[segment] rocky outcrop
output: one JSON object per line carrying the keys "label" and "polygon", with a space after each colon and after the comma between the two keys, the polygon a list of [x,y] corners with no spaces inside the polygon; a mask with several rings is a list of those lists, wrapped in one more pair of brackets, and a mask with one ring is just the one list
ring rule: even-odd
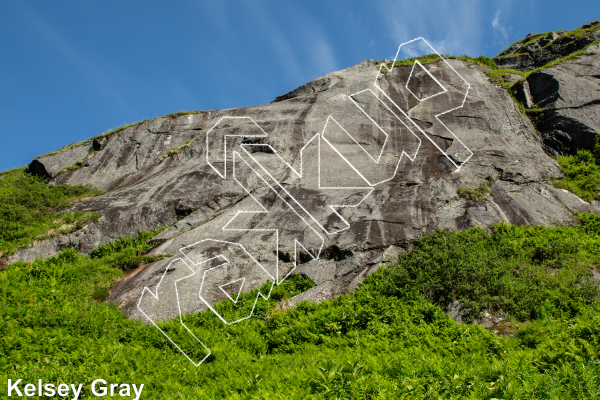
{"label": "rocky outcrop", "polygon": [[517,55],[509,55],[501,57],[497,57],[493,59],[499,69],[511,69],[521,71],[527,71],[532,70],[536,68],[535,63],[532,57],[528,54],[521,54]]}
{"label": "rocky outcrop", "polygon": [[[165,304],[177,304],[172,284],[189,276],[189,268],[197,268],[196,279],[227,264],[216,263],[224,254],[249,268],[230,268],[210,277],[213,287],[258,287],[266,275],[277,282],[292,270],[310,277],[317,286],[293,300],[324,299],[355,288],[365,276],[377,269],[384,259],[393,259],[424,233],[444,228],[463,229],[503,222],[524,225],[572,223],[573,212],[600,210],[566,191],[553,188],[547,181],[562,174],[557,163],[542,150],[540,139],[530,120],[523,116],[507,91],[491,83],[481,68],[459,60],[440,61],[413,71],[412,66],[398,67],[383,75],[374,61],[369,60],[348,69],[328,74],[264,105],[245,109],[218,110],[161,118],[124,129],[106,137],[97,151],[89,142],[31,162],[31,171],[51,178],[50,183],[92,184],[108,193],[77,203],[75,210],[101,212],[102,219],[73,234],[52,239],[13,255],[13,259],[47,256],[69,245],[85,252],[121,236],[171,225],[152,240],[159,244],[152,253],[174,255],[141,268],[112,290],[110,297],[132,317],[143,317],[137,305],[145,286],[160,291]],[[478,203],[458,197],[458,187],[474,187],[489,181],[492,196]],[[556,98],[557,110],[582,110],[591,94],[565,101],[561,91],[560,102]],[[544,85],[528,80],[530,96],[537,105]],[[208,306],[196,299],[189,302],[187,311],[197,311]],[[177,308],[156,308],[159,318],[173,316]],[[210,302],[229,293],[210,290],[205,296]],[[563,72],[557,69],[549,79],[564,82]],[[63,169],[83,158],[78,169]],[[592,86],[593,76],[585,75]],[[408,115],[404,118],[396,105]]]}
{"label": "rocky outcrop", "polygon": [[600,21],[592,21],[575,30],[568,32],[563,31],[535,34],[530,34],[524,39],[518,41],[502,52],[498,56],[493,59],[499,68],[515,69],[521,71],[527,71],[542,67],[550,62],[561,58],[585,48],[600,38]]}
{"label": "rocky outcrop", "polygon": [[517,83],[516,88],[517,97],[526,108],[534,110],[533,115],[536,122],[536,127],[543,135],[543,143],[549,151],[555,154],[574,154],[579,149],[592,149],[600,132],[600,44],[586,48],[586,54],[579,55],[576,59],[567,60],[552,68],[545,68],[528,76],[525,81]]}

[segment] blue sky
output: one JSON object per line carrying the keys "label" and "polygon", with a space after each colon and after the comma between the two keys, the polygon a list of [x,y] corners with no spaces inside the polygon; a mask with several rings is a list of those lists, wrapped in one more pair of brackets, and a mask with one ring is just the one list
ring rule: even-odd
{"label": "blue sky", "polygon": [[576,28],[593,19],[600,19],[600,1],[483,0],[341,1],[182,0],[174,2],[143,1],[57,0],[50,1],[0,0],[0,171],[27,164],[33,157],[125,124],[182,110],[201,110],[240,107],[263,104],[323,74],[348,67],[367,59],[393,58],[399,44],[419,36],[425,37],[440,53],[494,56],[510,44],[531,32]]}

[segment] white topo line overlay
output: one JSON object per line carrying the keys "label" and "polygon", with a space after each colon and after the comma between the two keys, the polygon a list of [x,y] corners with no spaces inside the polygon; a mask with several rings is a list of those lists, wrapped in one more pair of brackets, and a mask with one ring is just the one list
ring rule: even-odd
{"label": "white topo line overlay", "polygon": [[[232,301],[236,304],[243,289],[243,286],[246,278],[244,277],[238,279],[219,286],[219,289]],[[226,286],[232,285],[238,282],[242,281],[237,292],[237,294],[233,300],[233,297],[223,288]]]}
{"label": "white topo line overlay", "polygon": [[[219,257],[225,259],[226,262],[205,270],[203,274],[202,280],[199,291],[199,298],[224,324],[228,325],[236,323],[251,317],[258,301],[259,296],[267,300],[270,296],[270,294],[274,285],[272,284],[267,295],[259,292],[256,297],[249,315],[234,321],[227,321],[219,312],[215,310],[211,303],[203,295],[203,289],[207,274],[230,263],[223,255],[219,255],[196,264],[194,264],[200,266],[211,260]],[[197,245],[204,242],[211,241],[229,245],[239,246],[243,251],[253,262],[257,264],[270,280],[275,281],[275,278],[249,253],[242,244],[226,241],[210,239],[206,239],[180,249],[181,253],[191,262],[187,255],[183,251],[183,250]],[[238,279],[220,286],[219,289],[231,300],[236,304],[239,297],[239,292],[234,301],[228,293],[222,287],[241,280],[245,281],[245,276],[240,279]],[[191,275],[184,278],[183,279],[190,277]]]}
{"label": "white topo line overlay", "polygon": [[233,173],[235,182],[238,183],[251,199],[263,209],[260,211],[242,211],[238,210],[234,216],[222,227],[222,231],[226,231],[269,232],[275,232],[276,238],[276,247],[279,251],[279,229],[237,229],[228,227],[236,218],[240,214],[268,214],[268,210],[256,199],[249,189],[244,186],[237,178],[236,171],[237,157],[243,163],[272,191],[276,194],[278,198],[284,202],[293,213],[301,219],[306,224],[308,229],[312,231],[320,240],[320,246],[314,255],[299,242],[294,239],[294,257],[293,268],[284,276],[280,278],[279,265],[279,258],[276,256],[276,275],[275,279],[278,285],[284,280],[296,269],[298,260],[298,245],[313,259],[318,259],[324,245],[324,238],[312,227],[308,223],[305,218],[298,213],[271,185],[271,184],[264,179],[247,161],[242,158],[240,154],[234,151]]}
{"label": "white topo line overlay", "polygon": [[[412,67],[409,77],[405,86],[406,89],[419,101],[423,101],[425,100],[441,94],[447,92],[447,89],[418,61],[420,60],[415,60],[415,62]],[[428,96],[424,98],[419,98],[416,94],[412,92],[408,86],[409,83],[413,75],[414,70],[417,65],[431,78],[443,89],[442,91],[430,96]]]}
{"label": "white topo line overlay", "polygon": [[[301,248],[314,260],[318,259],[324,245],[324,239],[295,208],[297,207],[324,231],[330,236],[349,229],[350,223],[340,215],[337,209],[343,207],[358,207],[372,193],[376,186],[392,179],[396,176],[401,161],[405,156],[414,163],[422,142],[413,129],[421,133],[453,164],[457,171],[473,156],[472,151],[440,120],[440,116],[463,107],[471,85],[422,37],[400,44],[390,70],[384,63],[379,66],[374,82],[375,90],[384,96],[396,109],[390,108],[370,87],[347,96],[349,100],[381,131],[385,139],[378,156],[374,158],[331,114],[327,117],[323,130],[310,138],[300,151],[300,167],[297,171],[269,144],[240,144],[241,149],[246,156],[259,166],[274,184],[292,200],[294,207],[237,152],[233,150],[233,179],[262,210],[256,211],[238,211],[221,229],[222,231],[275,232],[275,247],[279,252],[279,237],[280,229],[236,229],[227,227],[241,214],[268,214],[268,210],[253,195],[236,176],[236,163],[243,163],[287,205],[291,211],[301,218],[305,225],[304,229],[310,229],[321,241],[321,245],[314,255],[295,239],[293,268],[282,277],[279,268],[279,257],[275,257],[276,262],[275,277],[271,274],[239,243],[213,239],[205,239],[180,249],[184,257],[171,261],[165,270],[154,292],[145,286],[137,304],[138,310],[191,362],[196,366],[202,364],[212,353],[183,322],[178,283],[195,275],[202,265],[217,258],[222,258],[224,262],[214,267],[204,270],[198,294],[199,299],[226,325],[234,324],[251,317],[259,297],[268,300],[275,284],[279,285],[296,269],[298,261],[298,249]],[[447,65],[467,86],[461,104],[436,115],[437,120],[469,153],[468,157],[459,164],[435,143],[407,113],[393,101],[378,83],[384,68],[388,73],[392,71],[402,47],[421,40]],[[240,246],[244,253],[259,266],[273,283],[267,294],[258,293],[249,315],[234,321],[228,321],[216,311],[212,305],[202,295],[207,273],[230,263],[222,254],[196,264],[182,251],[206,241],[212,241],[231,246]],[[247,150],[251,146],[267,146],[296,177],[301,179],[305,178],[303,166],[304,150],[316,139],[318,161],[317,188],[325,190],[345,189],[368,190],[355,204],[347,205],[326,204],[344,224],[343,228],[330,232],[321,224],[316,216],[308,210],[275,177],[275,173],[262,163]],[[325,132],[329,123],[334,123],[357,145],[374,164],[380,165],[386,146],[389,142],[389,134],[357,103],[353,96],[369,91],[410,132],[418,139],[418,145],[413,155],[403,151],[399,156],[392,176],[377,182],[371,182],[359,170],[332,142],[325,137]],[[157,301],[162,301],[158,294],[159,288],[175,262],[181,262],[190,270],[190,274],[174,282],[180,322],[186,330],[208,353],[198,364],[174,342],[140,306],[145,295],[149,295]],[[224,116],[206,134],[206,162],[223,179],[227,178],[227,137],[265,138],[269,135],[249,116]],[[349,187],[330,187],[321,185],[321,141],[325,142],[365,182],[365,186]],[[417,59],[412,67],[405,87],[419,102],[431,99],[449,91]],[[222,153],[222,171],[215,164],[216,160],[211,157],[211,141],[218,125],[229,121],[244,122],[258,129],[258,134],[223,134]],[[417,66],[422,70],[441,87],[442,91],[420,99],[408,86]],[[238,300],[246,281],[246,276],[233,280],[218,287],[225,296],[235,304]],[[225,288],[241,281],[235,299]],[[408,119],[413,124],[409,127],[403,120]],[[404,118],[395,113],[398,109]]]}
{"label": "white topo line overlay", "polygon": [[210,349],[199,339],[193,333],[185,324],[182,319],[181,308],[179,301],[176,284],[181,280],[195,275],[195,272],[190,267],[191,274],[174,282],[175,283],[180,323],[189,333],[208,353],[202,360],[197,363],[171,338],[163,331],[151,317],[147,315],[145,311],[140,306],[143,298],[146,293],[158,301],[162,301],[158,295],[158,291],[165,277],[172,269],[171,265],[181,260],[189,269],[189,267],[180,257],[171,261],[165,269],[155,290],[156,294],[151,291],[152,290],[145,286],[136,307],[176,348],[188,359],[188,360],[197,367],[205,361],[211,354]]}
{"label": "white topo line overlay", "polygon": [[[227,156],[227,137],[241,137],[245,138],[252,137],[256,138],[267,137],[268,135],[251,117],[243,116],[225,116],[220,119],[206,134],[206,144],[207,146],[206,157],[208,165],[222,178],[225,179],[227,176],[227,170],[226,166]],[[215,167],[211,161],[209,152],[210,146],[210,142],[211,132],[223,121],[228,119],[237,120],[242,120],[247,119],[251,121],[263,134],[249,135],[243,135],[237,134],[233,135],[224,135],[223,146],[223,174]]]}
{"label": "white topo line overlay", "polygon": [[[445,59],[423,38],[419,37],[400,45],[393,61],[391,70],[385,64],[381,64],[374,82],[374,86],[411,121],[416,128],[451,162],[455,167],[459,171],[462,166],[473,156],[473,152],[440,120],[440,116],[463,107],[470,90],[470,84],[453,68],[451,64]],[[402,47],[420,40],[424,42],[433,52],[429,54],[436,54],[454,74],[460,78],[467,86],[464,96],[460,105],[435,115],[436,120],[469,152],[469,156],[459,164],[442,149],[396,104],[379,85],[378,82],[382,74],[381,72],[383,68],[388,72],[392,72],[399,54]],[[444,89],[443,91],[423,99],[419,99],[413,92],[409,90],[417,100],[424,101],[441,94],[447,92],[447,89],[434,77],[416,60],[420,67]],[[411,72],[411,77],[414,69],[414,63]]]}
{"label": "white topo line overlay", "polygon": [[[338,212],[335,208],[350,207],[357,207],[370,195],[374,188],[370,186],[352,187],[331,187],[321,186],[321,139],[325,140],[343,159],[343,156],[320,134],[315,134],[305,145],[300,152],[300,172],[296,171],[293,167],[286,162],[272,146],[268,145],[253,145],[251,144],[241,145],[242,149],[246,154],[250,158],[261,167],[261,168],[279,187],[288,196],[293,199],[294,203],[301,209],[323,230],[329,235],[336,234],[345,230],[349,229],[350,225]],[[317,141],[318,155],[318,189],[326,189],[330,190],[343,189],[347,189],[368,190],[368,193],[361,198],[356,204],[348,205],[339,205],[331,204],[327,206],[340,218],[340,220],[344,223],[345,227],[336,231],[330,232],[320,223],[316,217],[312,214],[295,198],[292,195],[273,175],[269,170],[258,161],[246,147],[253,146],[262,146],[269,147],[272,152],[299,178],[304,178],[303,162],[304,150],[316,139]],[[348,163],[351,168],[364,179],[360,173],[352,164]],[[365,183],[369,183],[365,179]],[[305,222],[305,218],[301,217]]]}

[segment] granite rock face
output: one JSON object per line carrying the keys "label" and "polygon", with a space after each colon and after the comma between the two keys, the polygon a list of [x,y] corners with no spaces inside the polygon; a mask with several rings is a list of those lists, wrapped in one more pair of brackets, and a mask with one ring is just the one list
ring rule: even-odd
{"label": "granite rock face", "polygon": [[[294,300],[322,300],[353,289],[386,260],[393,260],[423,234],[438,229],[462,229],[502,222],[524,225],[571,223],[573,212],[600,210],[569,193],[545,183],[562,172],[556,162],[543,151],[542,144],[530,120],[524,117],[505,90],[491,83],[479,67],[460,60],[439,61],[425,66],[396,67],[384,74],[372,59],[349,68],[325,75],[265,105],[243,109],[218,110],[159,118],[114,133],[90,151],[90,142],[31,162],[32,171],[52,178],[51,183],[92,184],[108,193],[79,202],[74,209],[101,212],[100,220],[75,233],[54,238],[14,254],[12,260],[49,256],[68,246],[88,253],[97,245],[145,230],[171,225],[153,239],[159,244],[151,253],[173,256],[139,268],[110,292],[110,298],[133,318],[168,318],[177,315],[176,289],[201,287],[200,296],[186,298],[185,312],[195,311],[254,287],[263,289],[266,281],[277,283],[293,271],[310,277],[317,286]],[[595,81],[590,77],[586,93],[565,101],[562,94],[553,104],[593,122],[596,117],[581,106],[594,96]],[[483,182],[490,182],[491,196],[476,204],[458,196],[458,187],[476,187]],[[538,102],[547,85],[529,81],[532,100]],[[544,79],[570,82],[566,71],[547,71]],[[62,170],[83,158],[80,168]],[[144,287],[160,298],[159,305]]]}
{"label": "granite rock face", "polygon": [[494,60],[498,68],[514,69],[521,71],[527,71],[542,67],[550,62],[568,55],[576,51],[584,49],[596,40],[600,39],[600,21],[592,21],[571,32],[559,31],[536,34],[530,34],[525,38],[515,43],[495,57]]}
{"label": "granite rock face", "polygon": [[498,68],[505,69],[511,69],[521,71],[527,71],[532,70],[536,68],[534,60],[529,54],[520,54],[518,55],[509,55],[501,57],[497,57],[493,59],[496,64]]}
{"label": "granite rock face", "polygon": [[544,136],[543,143],[553,154],[574,154],[579,149],[592,149],[600,132],[600,43],[587,48],[586,53],[572,60],[567,60],[552,68],[545,68],[528,76],[526,80],[517,84],[517,97],[526,108],[538,108],[536,127]]}

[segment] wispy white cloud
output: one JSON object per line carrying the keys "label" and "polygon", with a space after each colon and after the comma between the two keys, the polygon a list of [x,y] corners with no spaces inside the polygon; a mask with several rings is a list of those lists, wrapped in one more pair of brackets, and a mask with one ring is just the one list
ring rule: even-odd
{"label": "wispy white cloud", "polygon": [[[482,53],[483,46],[482,23],[485,13],[484,3],[467,0],[446,1],[442,0],[402,2],[394,1],[381,1],[377,3],[382,20],[382,26],[389,32],[392,39],[399,44],[403,43],[418,37],[424,37],[441,54],[464,54],[477,55]],[[395,55],[395,51],[385,57],[391,59]]]}
{"label": "wispy white cloud", "polygon": [[67,63],[75,67],[75,70],[86,79],[100,92],[119,109],[125,113],[132,114],[132,107],[125,99],[111,78],[95,63],[91,61],[87,58],[64,38],[55,27],[46,20],[29,8],[22,4],[18,7],[25,18],[30,24],[32,28],[39,32],[41,37],[52,46],[53,50],[67,61]]}
{"label": "wispy white cloud", "polygon": [[266,42],[278,55],[278,61],[281,65],[281,71],[289,82],[298,85],[305,83],[306,81],[339,69],[340,66],[333,47],[323,29],[311,14],[306,12],[305,8],[293,3],[286,4],[287,13],[294,16],[293,20],[283,22],[282,18],[275,18],[272,9],[268,6],[269,2],[263,2],[246,0],[245,4],[248,16],[254,20],[260,28],[260,36],[266,37]]}
{"label": "wispy white cloud", "polygon": [[167,75],[165,78],[164,87],[164,91],[163,95],[167,95],[170,99],[171,97],[173,103],[178,104],[187,105],[188,108],[193,107],[202,108],[200,102],[192,92],[188,88],[188,86],[184,85],[180,80],[171,75]]}
{"label": "wispy white cloud", "polygon": [[338,70],[338,64],[335,57],[331,47],[324,37],[318,36],[313,39],[314,41],[311,51],[312,53],[312,58],[313,68],[319,73],[327,73]]}
{"label": "wispy white cloud", "polygon": [[326,34],[323,26],[319,24],[312,14],[306,12],[306,8],[293,3],[288,3],[288,12],[295,16],[296,21],[301,21],[301,25],[296,25],[288,30],[287,33],[292,33],[299,28],[302,29],[303,34],[297,42],[300,44],[301,48],[295,49],[307,59],[310,60],[310,64],[305,67],[305,75],[304,79],[313,79],[317,77],[340,69],[341,67],[334,48],[331,44],[330,37]]}
{"label": "wispy white cloud", "polygon": [[271,45],[279,55],[279,61],[283,69],[291,80],[296,81],[303,80],[302,72],[297,61],[297,51],[289,41],[286,36],[287,32],[280,30],[272,20],[260,2],[252,2],[246,1],[245,4],[249,15],[256,20],[263,31],[263,36],[267,37]]}
{"label": "wispy white cloud", "polygon": [[506,41],[507,41],[509,37],[508,30],[504,25],[500,23],[500,19],[501,13],[500,9],[498,9],[492,21],[492,26],[495,33],[501,34],[505,42]]}

